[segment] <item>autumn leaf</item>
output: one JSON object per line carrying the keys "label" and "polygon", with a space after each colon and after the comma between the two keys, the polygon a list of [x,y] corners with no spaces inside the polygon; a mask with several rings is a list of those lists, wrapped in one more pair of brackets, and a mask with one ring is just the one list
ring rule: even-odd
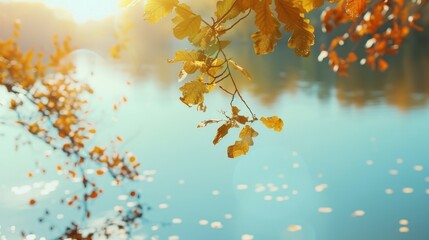
{"label": "autumn leaf", "polygon": [[277,40],[281,38],[281,34],[279,30],[273,33],[267,34],[265,34],[259,31],[251,35],[251,39],[253,40],[254,44],[254,50],[257,55],[262,55],[274,52],[275,47],[277,43]]}
{"label": "autumn leaf", "polygon": [[222,125],[217,129],[217,133],[213,141],[213,144],[216,145],[222,138],[228,134],[229,128],[230,130],[233,126],[233,123],[229,122],[226,123]]}
{"label": "autumn leaf", "polygon": [[226,21],[234,18],[241,13],[241,11],[238,7],[237,0],[222,0],[217,2],[215,16],[216,14],[217,21],[221,22],[225,22]]}
{"label": "autumn leaf", "polygon": [[277,116],[272,116],[274,117],[266,117],[268,118],[263,117],[260,119],[263,124],[268,128],[272,129],[278,132],[280,132],[282,129],[284,125],[283,120]]}
{"label": "autumn leaf", "polygon": [[181,51],[176,51],[175,58],[168,61],[171,63],[178,62],[183,62],[192,61],[190,62],[197,61],[201,61],[203,60],[205,56],[203,52],[199,51],[190,51],[185,50]]}
{"label": "autumn leaf", "polygon": [[366,7],[366,1],[368,0],[346,0],[345,5],[345,10],[348,16],[353,19],[358,17],[365,11]]}
{"label": "autumn leaf", "polygon": [[234,145],[230,145],[227,150],[228,157],[231,158],[235,158],[240,156],[243,155],[247,154],[247,153],[249,150],[249,145],[242,141],[236,141]]}
{"label": "autumn leaf", "polygon": [[277,19],[273,15],[270,6],[272,2],[271,0],[263,0],[255,4],[254,9],[256,14],[255,19],[255,23],[259,30],[258,32],[254,33],[251,37],[254,43],[254,47],[255,53],[259,55],[263,54],[267,54],[273,52],[278,39],[282,38],[279,29],[280,25]]}
{"label": "autumn leaf", "polygon": [[232,120],[237,122],[241,124],[246,124],[248,121],[248,117],[244,116],[238,114],[240,110],[235,106],[230,107],[232,108],[232,116],[231,118]]}
{"label": "autumn leaf", "polygon": [[278,19],[285,24],[285,30],[292,33],[292,34],[288,41],[288,48],[294,48],[297,55],[305,57],[309,55],[311,51],[311,47],[314,43],[315,36],[314,35],[314,27],[310,23],[309,19],[304,18],[304,16],[297,7],[293,6],[293,2],[286,0],[275,0],[276,6],[276,10],[278,15]]}
{"label": "autumn leaf", "polygon": [[179,99],[188,106],[195,105],[203,104],[204,100],[204,94],[208,93],[210,91],[209,90],[206,84],[198,79],[186,83],[178,90],[182,91],[183,96]]}
{"label": "autumn leaf", "polygon": [[247,79],[252,80],[252,76],[250,74],[247,70],[240,66],[232,60],[229,60],[229,62],[233,67],[244,75]]}
{"label": "autumn leaf", "polygon": [[222,120],[216,119],[211,119],[203,121],[197,125],[197,129],[198,128],[206,127],[208,124],[217,123],[221,121]]}
{"label": "autumn leaf", "polygon": [[324,4],[324,0],[296,0],[294,1],[299,2],[303,10],[307,13],[323,5]]}
{"label": "autumn leaf", "polygon": [[239,135],[239,136],[241,140],[237,141],[232,145],[228,146],[227,153],[229,158],[234,158],[247,154],[251,145],[252,147],[254,143],[253,138],[258,136],[258,134],[253,128],[248,125],[246,125],[241,131]]}
{"label": "autumn leaf", "polygon": [[166,16],[172,12],[175,6],[179,3],[178,0],[148,0],[145,6],[145,11],[144,16],[145,20],[151,23],[156,23]]}
{"label": "autumn leaf", "polygon": [[176,38],[181,39],[194,36],[199,32],[202,19],[201,20],[201,16],[194,14],[193,13],[189,6],[185,4],[180,4],[176,9],[177,16],[171,21],[177,25],[173,28],[173,32]]}

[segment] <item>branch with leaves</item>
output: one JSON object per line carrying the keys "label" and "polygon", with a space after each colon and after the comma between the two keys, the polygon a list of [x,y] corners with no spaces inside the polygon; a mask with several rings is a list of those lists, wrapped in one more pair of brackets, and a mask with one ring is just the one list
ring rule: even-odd
{"label": "branch with leaves", "polygon": [[[103,189],[98,185],[97,177],[109,174],[118,186],[125,181],[137,180],[142,177],[138,170],[140,164],[132,153],[127,151],[123,153],[116,151],[115,145],[123,141],[120,137],[113,141],[111,146],[100,146],[89,142],[97,133],[93,123],[87,121],[89,96],[94,92],[89,85],[78,81],[72,77],[76,67],[68,60],[68,56],[73,49],[70,44],[72,39],[67,38],[61,43],[56,36],[54,42],[55,52],[49,56],[49,60],[46,64],[42,53],[35,53],[32,49],[26,52],[21,50],[17,42],[19,36],[20,24],[17,20],[13,36],[5,40],[0,40],[0,86],[6,89],[7,94],[1,97],[8,100],[10,106],[4,106],[16,114],[15,126],[21,127],[27,133],[46,144],[54,152],[61,153],[66,161],[58,163],[56,170],[72,181],[81,183],[82,188],[78,193],[65,197],[59,202],[71,207],[75,207],[83,213],[82,217],[83,221],[91,217],[91,210],[88,203],[100,197],[103,193]],[[125,225],[133,224],[138,220],[143,218],[143,211],[148,209],[141,203],[140,194],[132,191],[129,198],[135,198],[137,203],[130,211],[120,210],[115,220],[111,219],[107,221],[109,229],[115,228],[123,230]],[[60,239],[76,236],[74,227],[68,229]],[[96,166],[95,175],[90,176],[87,170]],[[29,205],[37,205],[36,199],[29,199]],[[96,233],[89,232],[86,240]],[[30,178],[35,174],[29,174]]]}

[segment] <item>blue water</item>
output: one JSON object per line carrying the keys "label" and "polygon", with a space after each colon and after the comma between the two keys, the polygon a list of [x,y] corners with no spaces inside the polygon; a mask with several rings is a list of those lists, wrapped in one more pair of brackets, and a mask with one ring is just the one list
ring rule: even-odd
{"label": "blue water", "polygon": [[[157,74],[148,74],[143,77],[131,75],[125,66],[105,60],[87,51],[77,51],[76,55],[79,77],[88,81],[95,89],[90,118],[98,127],[97,137],[91,141],[105,143],[119,135],[125,139],[122,150],[132,150],[142,163],[142,171],[149,170],[150,181],[137,182],[121,187],[112,187],[108,176],[104,177],[105,195],[89,206],[94,209],[94,218],[85,224],[91,225],[110,215],[114,206],[123,202],[117,196],[135,188],[141,193],[145,202],[154,208],[145,217],[150,220],[134,233],[134,238],[170,239],[174,236],[192,240],[218,240],[241,239],[244,234],[252,235],[256,240],[381,240],[422,240],[429,239],[429,181],[429,149],[426,142],[429,137],[429,107],[420,104],[415,108],[412,104],[405,110],[383,99],[383,95],[365,106],[349,106],[338,98],[338,83],[325,91],[329,94],[323,97],[299,86],[293,91],[280,90],[276,99],[267,105],[256,91],[244,90],[245,98],[259,116],[280,115],[285,121],[285,129],[280,133],[267,130],[258,122],[254,128],[260,133],[247,156],[234,159],[227,158],[225,149],[237,139],[238,130],[233,131],[216,146],[211,143],[216,131],[216,125],[197,130],[196,125],[202,120],[222,117],[218,111],[228,107],[229,100],[226,95],[215,93],[207,98],[208,111],[204,113],[189,109],[178,100],[180,93],[174,79],[167,86],[159,84]],[[72,183],[56,173],[55,166],[64,161],[59,154],[44,158],[48,147],[36,141],[29,145],[24,144],[29,138],[19,128],[1,125],[0,145],[0,238],[19,239],[19,231],[23,229],[33,231],[38,238],[58,236],[60,228],[72,220],[80,221],[81,216],[75,210],[58,204],[58,200],[66,194],[79,189],[79,183]],[[37,220],[47,206],[52,210],[51,220],[58,228],[52,232],[48,231],[49,224],[40,224]],[[32,180],[25,176],[30,171],[34,171],[36,161],[49,171],[44,175],[36,173]],[[125,95],[129,101],[114,112],[112,106]],[[27,206],[29,198],[36,198],[38,202],[34,207]],[[10,121],[14,116],[2,110],[2,117]],[[320,213],[318,208],[329,208],[327,213]],[[291,226],[299,226],[300,231],[290,231]],[[399,227],[407,227],[409,232],[401,233]],[[283,73],[275,71],[279,83]],[[400,219],[407,219],[409,224],[401,225]],[[15,138],[20,135],[17,152]],[[206,220],[208,225],[200,225],[200,220]],[[160,223],[171,223],[176,218],[175,223],[165,226]],[[355,210],[365,214],[357,216]],[[126,81],[134,82],[130,87]]]}

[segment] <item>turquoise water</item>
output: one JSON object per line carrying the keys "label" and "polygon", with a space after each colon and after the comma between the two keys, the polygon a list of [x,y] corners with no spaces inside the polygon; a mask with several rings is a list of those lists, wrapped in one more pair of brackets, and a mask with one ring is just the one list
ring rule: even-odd
{"label": "turquoise water", "polygon": [[[353,240],[357,239],[424,240],[429,238],[429,173],[427,140],[429,136],[429,108],[426,104],[428,94],[427,51],[414,53],[412,48],[393,61],[390,71],[382,77],[363,68],[352,69],[356,76],[348,79],[339,79],[327,69],[326,64],[315,63],[314,59],[301,60],[279,53],[271,57],[249,58],[243,63],[255,73],[255,83],[243,82],[245,98],[259,116],[280,115],[285,121],[285,128],[282,133],[271,132],[258,123],[254,127],[260,133],[247,156],[232,160],[226,157],[226,148],[236,140],[238,130],[231,133],[216,146],[211,143],[216,131],[216,125],[197,130],[196,125],[202,120],[221,117],[219,110],[228,108],[229,98],[219,92],[207,98],[208,111],[204,113],[189,109],[178,100],[180,96],[174,65],[167,69],[153,65],[143,66],[145,75],[135,74],[125,65],[107,60],[88,50],[78,50],[73,54],[78,68],[78,77],[90,83],[95,89],[90,118],[97,123],[98,132],[94,142],[107,143],[119,135],[125,139],[123,149],[130,149],[138,157],[147,176],[146,180],[119,187],[111,187],[109,177],[103,178],[106,194],[90,206],[94,209],[94,217],[86,224],[96,225],[107,216],[111,216],[114,205],[125,202],[117,197],[135,188],[141,193],[145,202],[153,208],[145,217],[150,221],[134,232],[134,238],[161,239],[208,239],[218,240],[243,239],[246,234],[262,240]],[[36,141],[26,144],[31,138],[15,127],[2,124],[0,142],[0,238],[19,239],[19,231],[23,229],[33,231],[38,237],[54,237],[71,220],[79,221],[81,217],[75,210],[58,204],[58,200],[66,194],[79,189],[79,183],[72,183],[56,173],[55,166],[64,159],[54,153],[45,159],[48,147]],[[31,180],[25,176],[30,171],[34,171],[36,161],[49,171],[45,175],[37,174]],[[47,224],[40,224],[37,220],[47,206],[52,210],[51,218]],[[129,101],[116,111],[111,107],[125,95]],[[13,116],[2,110],[2,120],[13,121]],[[29,198],[36,198],[39,202],[33,207],[27,206]],[[56,225],[54,231],[48,231],[50,223]],[[400,227],[407,227],[408,232],[400,233]]]}

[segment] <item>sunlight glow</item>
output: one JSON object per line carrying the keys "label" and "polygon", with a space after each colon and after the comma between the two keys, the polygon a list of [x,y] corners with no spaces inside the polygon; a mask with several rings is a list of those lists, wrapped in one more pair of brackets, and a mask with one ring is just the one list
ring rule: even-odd
{"label": "sunlight glow", "polygon": [[[100,20],[107,17],[117,14],[121,10],[119,6],[120,0],[21,0],[21,2],[39,2],[44,4],[49,7],[64,10],[71,14],[75,21],[79,23],[84,23],[91,20]],[[0,2],[9,2],[6,0],[0,0]]]}

